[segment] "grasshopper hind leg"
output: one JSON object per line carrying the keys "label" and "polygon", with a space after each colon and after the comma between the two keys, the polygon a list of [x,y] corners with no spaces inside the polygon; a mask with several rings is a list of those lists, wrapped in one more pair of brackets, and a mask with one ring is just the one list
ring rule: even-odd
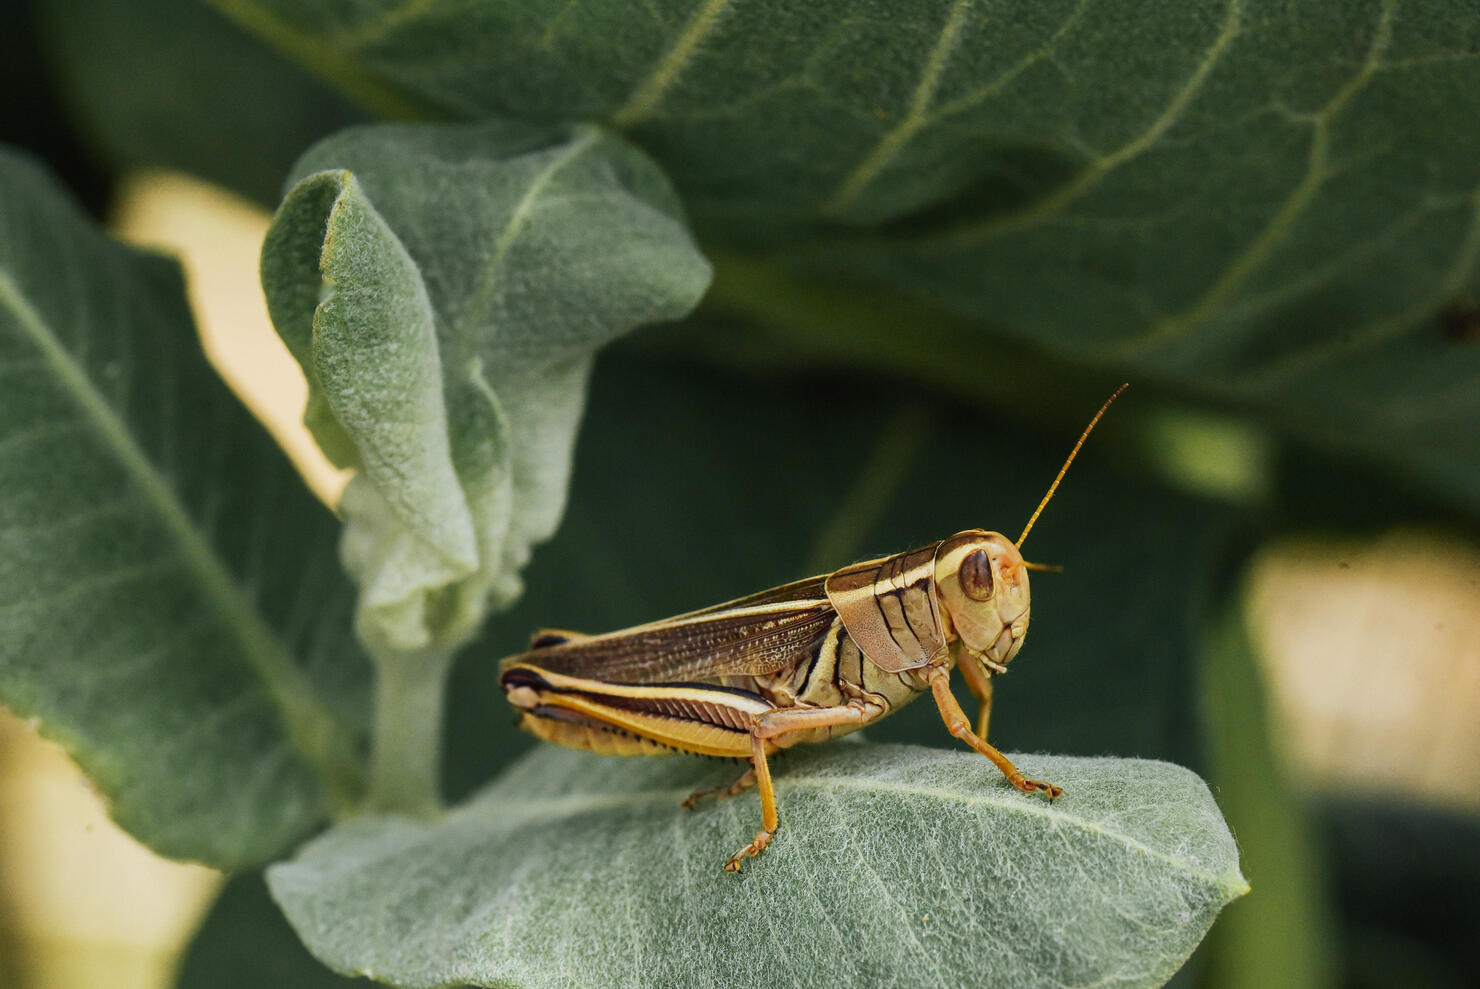
{"label": "grasshopper hind leg", "polygon": [[774,788],[767,758],[767,746],[778,747],[774,740],[790,733],[837,726],[865,724],[881,715],[883,709],[869,705],[846,705],[836,707],[778,710],[756,715],[751,729],[752,741],[752,766],[762,805],[762,826],[750,843],[743,847],[726,861],[724,867],[726,872],[738,872],[744,858],[757,855],[770,843],[779,826]]}
{"label": "grasshopper hind leg", "polygon": [[743,858],[757,855],[768,845],[779,827],[779,821],[771,775],[765,752],[766,740],[758,729],[752,731],[753,756],[753,772],[759,788],[762,805],[762,826],[750,843],[743,847],[727,860],[724,865],[725,872],[738,872]]}

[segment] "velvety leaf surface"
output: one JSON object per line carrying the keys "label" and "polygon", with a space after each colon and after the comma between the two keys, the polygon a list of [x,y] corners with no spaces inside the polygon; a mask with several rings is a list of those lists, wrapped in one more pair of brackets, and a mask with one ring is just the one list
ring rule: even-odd
{"label": "velvety leaf surface", "polygon": [[639,324],[678,318],[692,308],[708,283],[709,267],[689,240],[678,203],[660,172],[635,149],[591,127],[549,128],[495,122],[473,126],[383,126],[351,130],[316,146],[296,166],[300,177],[275,219],[263,248],[263,283],[276,327],[311,379],[308,423],[331,458],[362,468],[344,496],[346,562],[361,584],[360,630],[370,640],[400,653],[458,645],[476,630],[487,606],[513,600],[532,546],[552,534],[561,515],[592,353],[598,346]]}
{"label": "velvety leaf surface", "polygon": [[776,780],[783,824],[772,847],[736,876],[721,871],[722,860],[752,834],[760,815],[754,794],[686,813],[677,804],[692,787],[725,780],[732,768],[704,760],[620,760],[550,749],[529,756],[498,782],[437,823],[364,818],[341,825],[267,873],[270,888],[311,951],[335,969],[407,986],[436,986],[462,981],[483,985],[769,985],[804,981],[818,971],[858,985],[1158,986],[1181,964],[1223,905],[1248,889],[1238,871],[1236,848],[1205,786],[1189,771],[1166,763],[1023,756],[1024,771],[1062,783],[1067,793],[1053,805],[1017,793],[981,756],[908,747],[846,744],[788,757]]}
{"label": "velvety leaf surface", "polygon": [[[1002,335],[1144,379],[1156,378],[1204,402],[1250,410],[1288,433],[1379,465],[1474,510],[1480,503],[1480,349],[1443,329],[1473,324],[1480,282],[1480,23],[1467,0],[1419,4],[1357,0],[1314,6],[1240,0],[1132,4],[1075,0],[935,0],[929,3],[736,3],[731,0],[662,0],[637,6],[603,0],[338,5],[327,0],[216,0],[217,8],[318,64],[346,88],[376,91],[387,107],[416,99],[427,114],[599,120],[627,132],[671,174],[707,238],[776,253],[761,260],[814,284],[821,274],[949,307],[981,335],[965,350],[918,318],[902,328],[935,356],[911,366],[942,368],[991,359]],[[815,328],[850,343],[858,328],[839,319]]]}
{"label": "velvety leaf surface", "polygon": [[286,171],[309,143],[367,115],[314,75],[311,71],[197,0],[132,0],[127,5],[100,0],[39,0],[40,37],[51,71],[77,124],[110,165],[128,167],[146,165],[184,170],[229,187],[257,201],[276,205]]}
{"label": "velvety leaf surface", "polygon": [[362,725],[368,663],[345,632],[353,597],[334,556],[335,525],[266,434],[215,376],[200,350],[174,263],[115,245],[98,233],[34,163],[11,152],[0,152],[0,701],[64,746],[95,782],[121,826],[165,854],[232,868],[274,856],[323,816],[329,802],[348,800],[358,784],[353,749]]}

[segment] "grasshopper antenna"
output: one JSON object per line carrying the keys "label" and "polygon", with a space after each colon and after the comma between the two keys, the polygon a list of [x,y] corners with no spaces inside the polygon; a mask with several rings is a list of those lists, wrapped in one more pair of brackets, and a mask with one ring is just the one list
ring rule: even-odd
{"label": "grasshopper antenna", "polygon": [[[1015,545],[1020,548],[1044,508],[1049,502],[1086,439],[1109,407],[1123,392],[1130,385],[1127,381],[1121,385],[1104,403],[1091,419],[1071,451],[1040,503],[1032,514],[1020,536],[1016,540]],[[1045,565],[1029,565],[1030,569],[1041,568],[1048,569]]]}

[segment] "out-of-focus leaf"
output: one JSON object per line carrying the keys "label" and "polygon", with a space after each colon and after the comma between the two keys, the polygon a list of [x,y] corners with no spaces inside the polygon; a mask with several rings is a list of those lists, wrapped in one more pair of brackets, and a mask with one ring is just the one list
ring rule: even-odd
{"label": "out-of-focus leaf", "polygon": [[179,989],[341,989],[354,986],[366,985],[333,973],[308,953],[271,898],[261,872],[250,872],[233,877],[226,885],[186,951],[175,986]]}
{"label": "out-of-focus leaf", "polygon": [[549,128],[493,122],[474,126],[383,126],[350,130],[314,147],[294,169],[299,180],[273,222],[263,249],[263,281],[274,323],[310,379],[311,398],[306,420],[332,459],[361,468],[344,495],[346,561],[361,585],[359,627],[365,639],[399,654],[455,647],[476,631],[487,607],[512,601],[532,545],[549,537],[560,519],[592,354],[597,347],[639,324],[679,318],[695,304],[708,283],[709,267],[690,242],[677,202],[661,173],[634,148],[591,127]]}
{"label": "out-of-focus leaf", "polygon": [[39,43],[38,0],[20,0],[0,7],[0,89],[9,95],[0,105],[0,141],[27,149],[46,160],[50,168],[90,213],[99,215],[106,205],[109,179],[84,150],[72,122],[62,110],[60,93],[48,81],[47,65]]}
{"label": "out-of-focus leaf", "polygon": [[1480,948],[1472,932],[1480,928],[1480,898],[1468,894],[1480,887],[1480,817],[1422,807],[1400,796],[1395,799],[1328,799],[1319,806],[1320,836],[1326,839],[1334,886],[1343,916],[1341,984],[1366,989],[1459,989],[1473,981],[1473,973],[1480,970]]}
{"label": "out-of-focus leaf", "polygon": [[1243,597],[1236,594],[1209,618],[1200,664],[1204,719],[1214,788],[1238,839],[1243,861],[1260,896],[1231,910],[1206,944],[1207,965],[1201,983],[1209,989],[1251,989],[1273,985],[1319,989],[1336,984],[1335,940],[1324,858],[1305,804],[1285,779],[1271,739],[1261,676],[1249,635]]}
{"label": "out-of-focus leaf", "polygon": [[287,169],[312,141],[364,118],[365,114],[303,67],[197,0],[133,0],[125,5],[99,0],[36,0],[44,29],[41,37],[55,76],[80,127],[112,166],[157,166],[183,170],[228,187],[262,203],[276,204]]}
{"label": "out-of-focus leaf", "polygon": [[1052,805],[1018,793],[980,755],[858,743],[790,757],[776,779],[783,825],[770,849],[735,876],[719,868],[727,854],[750,838],[760,815],[753,794],[688,814],[677,805],[689,790],[730,772],[712,761],[622,760],[549,749],[528,756],[508,775],[438,823],[370,817],[343,824],[268,871],[269,887],[312,952],[335,969],[407,987],[465,981],[480,985],[566,986],[598,980],[603,985],[772,985],[824,971],[856,985],[1159,986],[1179,967],[1223,905],[1246,891],[1233,842],[1206,787],[1189,771],[1169,764],[1129,760],[1022,757],[1024,771],[1062,783],[1067,794]]}
{"label": "out-of-focus leaf", "polygon": [[348,800],[358,783],[352,745],[362,726],[368,665],[345,630],[353,598],[334,557],[335,525],[267,435],[212,373],[194,333],[176,265],[111,243],[94,229],[39,168],[19,155],[0,151],[0,700],[67,749],[109,800],[114,818],[134,835],[163,853],[232,868],[274,856],[323,816],[327,799]]}

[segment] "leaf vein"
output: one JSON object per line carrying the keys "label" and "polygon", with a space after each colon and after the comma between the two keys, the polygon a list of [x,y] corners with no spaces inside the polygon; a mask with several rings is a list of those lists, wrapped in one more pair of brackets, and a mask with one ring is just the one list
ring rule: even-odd
{"label": "leaf vein", "polygon": [[132,479],[173,542],[184,564],[196,578],[202,595],[219,608],[245,659],[268,686],[291,738],[303,756],[329,780],[344,781],[351,765],[347,742],[336,719],[325,709],[302,673],[217,558],[166,481],[50,327],[6,272],[0,272],[0,307],[8,308],[62,387]]}
{"label": "leaf vein", "polygon": [[665,97],[667,92],[687,68],[702,41],[714,28],[730,5],[730,0],[705,0],[651,73],[635,87],[628,99],[612,116],[611,121],[616,128],[629,128],[651,116]]}
{"label": "leaf vein", "polygon": [[0,452],[11,456],[17,448],[23,448],[38,441],[51,441],[74,432],[85,431],[85,422],[74,419],[32,424],[16,430],[5,436],[0,436]]}
{"label": "leaf vein", "polygon": [[1096,158],[1073,180],[1052,195],[1023,210],[962,227],[943,239],[943,246],[962,246],[988,240],[1038,224],[1060,213],[1070,204],[1094,188],[1110,172],[1143,154],[1168,132],[1199,93],[1214,69],[1241,33],[1243,0],[1228,0],[1220,31],[1198,65],[1155,120],[1144,130],[1114,151]]}
{"label": "leaf vein", "polygon": [[[1108,827],[1104,823],[1075,816],[1060,806],[1040,806],[1041,802],[1028,797],[1017,799],[1015,790],[998,796],[986,791],[965,792],[948,790],[916,783],[812,774],[802,777],[778,777],[775,783],[777,791],[806,788],[826,789],[830,787],[876,793],[881,791],[936,800],[958,806],[987,808],[1050,818],[1091,833],[1102,835],[1140,853],[1217,887],[1228,888],[1236,884],[1226,877],[1216,875],[1196,864],[1150,847],[1129,835]],[[681,799],[689,791],[676,789],[656,789],[625,793],[585,794],[528,799],[515,808],[500,811],[503,828],[512,830],[523,826],[526,818],[573,816],[602,810],[641,807],[659,800]],[[453,818],[479,810],[478,801],[452,813]]]}
{"label": "leaf vein", "polygon": [[66,587],[57,592],[0,602],[0,614],[13,612],[26,613],[49,608],[104,590],[115,588],[146,577],[156,577],[175,570],[174,561],[156,559],[143,563],[116,568],[104,573],[95,573],[69,581]]}
{"label": "leaf vein", "polygon": [[531,180],[502,230],[484,267],[484,277],[464,311],[464,324],[477,326],[485,322],[504,258],[533,210],[537,201],[556,174],[572,161],[587,151],[600,140],[600,133],[593,128],[551,159],[550,163]]}
{"label": "leaf vein", "polygon": [[329,43],[343,51],[352,51],[363,48],[379,40],[393,30],[410,21],[438,4],[441,0],[408,0],[399,6],[381,11],[359,23],[353,29],[335,33],[328,38]]}
{"label": "leaf vein", "polygon": [[886,166],[898,156],[914,135],[924,125],[944,68],[959,42],[964,20],[973,0],[956,0],[949,12],[934,44],[928,54],[912,96],[906,117],[882,138],[850,174],[846,176],[834,195],[822,208],[824,213],[836,214],[849,205]]}
{"label": "leaf vein", "polygon": [[1471,215],[1469,226],[1456,251],[1454,259],[1440,281],[1438,290],[1399,312],[1325,344],[1309,347],[1283,360],[1269,364],[1261,369],[1256,380],[1267,385],[1308,371],[1313,367],[1359,349],[1377,344],[1409,330],[1459,292],[1465,281],[1480,263],[1480,186],[1467,200]]}
{"label": "leaf vein", "polygon": [[1356,73],[1314,117],[1306,170],[1288,197],[1264,227],[1197,301],[1180,311],[1163,318],[1145,332],[1125,340],[1116,349],[1124,354],[1136,354],[1187,334],[1212,315],[1230,294],[1237,290],[1255,270],[1267,260],[1312,202],[1328,177],[1329,129],[1331,118],[1362,89],[1381,66],[1381,59],[1390,40],[1397,0],[1383,0],[1368,57]]}

